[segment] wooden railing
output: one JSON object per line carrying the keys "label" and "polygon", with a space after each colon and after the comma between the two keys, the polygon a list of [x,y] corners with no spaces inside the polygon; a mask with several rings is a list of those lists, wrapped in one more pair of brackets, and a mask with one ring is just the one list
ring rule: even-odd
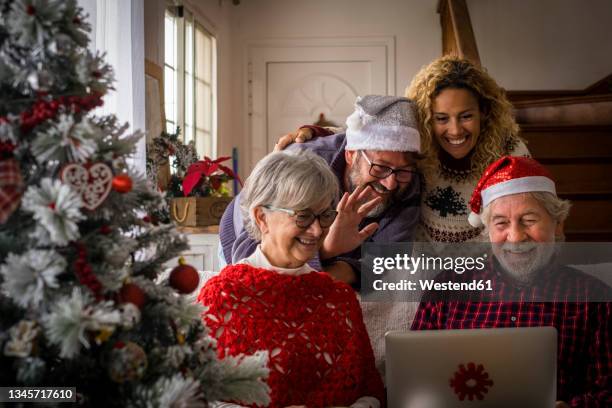
{"label": "wooden railing", "polygon": [[549,90],[527,91],[508,91],[508,97],[513,104],[518,107],[523,107],[539,105],[545,105],[552,101],[556,104],[562,103],[566,104],[571,103],[576,99],[585,101],[589,98],[599,99],[612,96],[612,74],[611,74],[582,90]]}
{"label": "wooden railing", "polygon": [[442,41],[443,55],[453,54],[467,59],[480,66],[481,64],[475,37],[473,31],[466,0],[439,0],[437,11],[440,16],[440,21],[442,29]]}
{"label": "wooden railing", "polygon": [[515,107],[516,118],[520,125],[522,136],[527,140],[529,149],[533,156],[550,170],[556,182],[558,196],[572,201],[572,209],[565,225],[565,230],[568,241],[612,241],[612,149],[612,86],[612,75],[583,90],[559,91],[509,91],[508,95]]}
{"label": "wooden railing", "polygon": [[[507,95],[515,107],[516,118],[521,128],[521,134],[526,140],[531,154],[551,171],[555,179],[559,196],[572,201],[572,211],[565,225],[567,241],[612,241],[612,150],[612,74],[591,86],[581,90],[555,91],[509,91]],[[466,0],[438,0],[438,10],[442,31],[442,46],[444,55],[451,54],[465,58],[480,66],[480,59]]]}
{"label": "wooden railing", "polygon": [[521,124],[562,125],[577,125],[600,126],[612,125],[612,74],[586,88],[581,90],[514,91],[508,91],[507,96],[514,105],[517,122]]}

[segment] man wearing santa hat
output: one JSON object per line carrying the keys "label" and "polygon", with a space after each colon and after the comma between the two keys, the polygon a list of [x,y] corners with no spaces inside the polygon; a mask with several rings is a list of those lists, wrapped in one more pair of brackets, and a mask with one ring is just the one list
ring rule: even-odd
{"label": "man wearing santa hat", "polygon": [[609,290],[603,283],[572,268],[555,264],[555,242],[563,241],[563,224],[569,212],[570,202],[559,199],[550,173],[536,161],[530,158],[505,156],[488,167],[477,185],[470,202],[472,212],[468,218],[473,226],[485,225],[495,257],[479,278],[492,281],[497,294],[503,293],[505,299],[516,299],[512,293],[529,293],[528,301],[493,301],[484,294],[479,298],[468,301],[422,301],[412,324],[412,330],[426,330],[472,328],[552,326],[558,330],[558,368],[557,407],[612,407],[612,310],[610,302],[583,302],[575,300],[609,300]]}

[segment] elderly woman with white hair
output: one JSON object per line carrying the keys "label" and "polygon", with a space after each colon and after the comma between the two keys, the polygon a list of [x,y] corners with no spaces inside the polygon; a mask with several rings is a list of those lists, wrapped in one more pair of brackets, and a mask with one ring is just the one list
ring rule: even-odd
{"label": "elderly woman with white hair", "polygon": [[259,162],[246,182],[242,193],[241,208],[246,229],[260,244],[251,256],[223,269],[219,275],[209,280],[197,299],[208,308],[204,320],[217,340],[220,356],[250,354],[260,350],[268,351],[270,372],[267,382],[270,388],[271,407],[302,406],[315,407],[332,406],[379,407],[384,397],[384,387],[374,364],[373,353],[354,291],[345,283],[335,280],[326,273],[314,271],[307,263],[319,250],[337,213],[333,206],[339,192],[336,178],[323,159],[308,151],[272,153]]}

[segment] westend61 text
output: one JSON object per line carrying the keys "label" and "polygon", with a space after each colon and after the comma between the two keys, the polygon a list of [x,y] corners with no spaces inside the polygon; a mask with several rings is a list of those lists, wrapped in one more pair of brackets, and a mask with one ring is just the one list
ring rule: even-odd
{"label": "westend61 text", "polygon": [[493,290],[491,280],[473,280],[470,282],[454,282],[450,281],[444,282],[438,282],[434,280],[418,280],[418,283],[410,280],[401,280],[397,282],[384,282],[381,280],[375,280],[373,283],[374,290],[379,291],[413,291],[417,290],[426,291],[485,291],[483,290],[491,291]]}

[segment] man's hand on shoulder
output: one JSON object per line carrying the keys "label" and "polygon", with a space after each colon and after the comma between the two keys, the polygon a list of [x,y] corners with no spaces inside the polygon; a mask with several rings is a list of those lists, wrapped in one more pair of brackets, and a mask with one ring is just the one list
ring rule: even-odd
{"label": "man's hand on shoulder", "polygon": [[300,128],[293,132],[281,136],[275,145],[274,150],[275,152],[283,150],[291,144],[296,143],[303,143],[309,140],[313,137],[313,131],[309,128]]}

